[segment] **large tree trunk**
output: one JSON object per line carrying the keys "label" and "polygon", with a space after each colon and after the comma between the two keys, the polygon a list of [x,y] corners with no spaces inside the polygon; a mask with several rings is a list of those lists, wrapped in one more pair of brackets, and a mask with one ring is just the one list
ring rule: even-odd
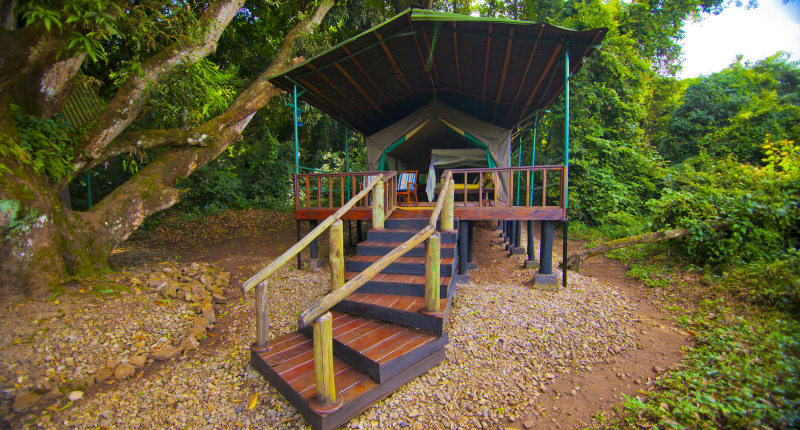
{"label": "large tree trunk", "polygon": [[[5,45],[19,66],[0,60],[0,170],[0,292],[12,289],[35,293],[60,282],[67,276],[104,268],[110,251],[137,229],[146,218],[177,203],[181,193],[176,187],[177,183],[215,158],[240,137],[253,115],[279,93],[265,78],[292,65],[297,38],[317,26],[333,4],[333,0],[323,0],[289,32],[275,58],[260,77],[244,91],[224,113],[193,129],[151,130],[123,133],[140,113],[149,92],[149,84],[161,81],[176,70],[176,64],[199,60],[214,51],[217,40],[244,0],[218,0],[210,5],[201,21],[213,22],[206,34],[198,36],[195,44],[181,45],[180,49],[170,46],[142,64],[145,76],[133,76],[123,85],[96,122],[95,128],[86,134],[75,151],[73,178],[116,155],[127,153],[133,148],[144,149],[163,147],[174,148],[146,165],[135,175],[86,212],[72,211],[61,204],[60,192],[69,178],[53,179],[35,171],[31,163],[24,163],[12,149],[19,144],[19,135],[9,108],[11,103],[20,104],[20,91],[36,86],[50,99],[40,95],[26,111],[46,118],[59,110],[83,57],[75,57],[59,62],[55,61],[55,53],[60,47],[53,34],[31,26],[12,32],[0,31],[0,42],[11,40],[15,45]],[[41,49],[51,60],[26,55],[36,44],[36,40],[45,41],[56,48]],[[15,68],[27,72],[17,75],[11,73]]]}

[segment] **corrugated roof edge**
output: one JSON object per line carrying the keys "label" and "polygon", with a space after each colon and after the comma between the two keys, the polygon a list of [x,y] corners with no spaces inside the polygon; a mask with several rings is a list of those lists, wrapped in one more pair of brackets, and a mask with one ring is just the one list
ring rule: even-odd
{"label": "corrugated roof edge", "polygon": [[376,26],[370,28],[361,33],[346,40],[312,57],[307,59],[291,68],[268,77],[267,80],[271,80],[279,76],[284,75],[293,70],[304,66],[312,60],[316,58],[338,49],[350,42],[360,37],[376,30],[396,20],[401,18],[411,11],[411,9],[407,9],[402,12]]}
{"label": "corrugated roof edge", "polygon": [[487,17],[478,17],[467,15],[413,8],[411,14],[411,20],[439,21],[460,21],[487,22],[511,24],[520,25],[539,25],[543,24],[547,26],[557,28],[568,31],[578,32],[581,30],[558,26],[542,22],[536,22],[501,18]]}

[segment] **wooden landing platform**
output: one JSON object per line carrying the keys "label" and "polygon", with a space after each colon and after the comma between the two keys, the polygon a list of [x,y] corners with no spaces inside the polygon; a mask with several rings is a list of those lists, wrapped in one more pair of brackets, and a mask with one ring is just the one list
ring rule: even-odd
{"label": "wooden landing platform", "polygon": [[395,376],[379,384],[366,373],[361,372],[338,357],[334,356],[335,387],[343,402],[340,408],[328,414],[319,414],[311,409],[309,402],[315,394],[313,347],[311,339],[299,332],[294,332],[274,340],[266,353],[251,347],[251,365],[283,395],[305,418],[314,429],[321,430],[334,429],[376,402],[387,396],[411,380],[423,374],[444,360],[446,355],[443,347],[425,357]]}

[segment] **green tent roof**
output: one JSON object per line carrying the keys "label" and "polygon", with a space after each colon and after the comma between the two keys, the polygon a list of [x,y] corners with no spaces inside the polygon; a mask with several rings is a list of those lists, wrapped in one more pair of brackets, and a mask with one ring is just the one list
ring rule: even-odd
{"label": "green tent roof", "polygon": [[296,84],[303,90],[302,100],[338,118],[345,118],[352,128],[366,135],[370,135],[387,127],[425,105],[434,97],[474,117],[504,128],[510,128],[537,110],[546,108],[560,93],[564,85],[563,53],[568,48],[573,74],[580,68],[583,58],[599,47],[607,28],[578,31],[542,23],[478,17],[418,9],[410,9],[270,79],[273,84],[288,91]]}

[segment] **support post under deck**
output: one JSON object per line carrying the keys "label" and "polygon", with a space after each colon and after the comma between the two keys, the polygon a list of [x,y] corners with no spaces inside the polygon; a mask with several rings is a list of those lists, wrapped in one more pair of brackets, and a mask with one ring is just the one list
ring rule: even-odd
{"label": "support post under deck", "polygon": [[468,227],[468,244],[467,267],[468,270],[472,270],[477,269],[477,263],[474,262],[473,256],[474,240],[473,235],[474,221],[469,220],[471,221],[467,221]]}
{"label": "support post under deck", "polygon": [[[314,238],[311,242],[309,246],[310,257],[306,261],[305,267],[303,269],[307,271],[315,271],[321,269],[322,265],[322,261],[319,257],[318,252],[318,239]],[[318,226],[318,220],[309,220],[309,231],[311,231]]]}
{"label": "support post under deck", "polygon": [[540,266],[538,272],[534,277],[533,282],[536,287],[543,289],[554,290],[558,289],[558,280],[552,271],[553,241],[554,225],[554,221],[541,221],[540,252]]}
{"label": "support post under deck", "polygon": [[527,260],[525,263],[525,269],[534,269],[539,267],[538,261],[536,261],[535,250],[535,220],[527,220]]}
{"label": "support post under deck", "polygon": [[521,247],[521,238],[522,222],[518,220],[513,221],[514,226],[513,231],[514,232],[513,239],[513,244],[510,248],[511,255],[525,255],[525,248]]}
{"label": "support post under deck", "polygon": [[458,251],[458,273],[459,277],[458,281],[462,283],[469,283],[469,276],[467,271],[468,247],[468,229],[465,222],[459,222]]}

